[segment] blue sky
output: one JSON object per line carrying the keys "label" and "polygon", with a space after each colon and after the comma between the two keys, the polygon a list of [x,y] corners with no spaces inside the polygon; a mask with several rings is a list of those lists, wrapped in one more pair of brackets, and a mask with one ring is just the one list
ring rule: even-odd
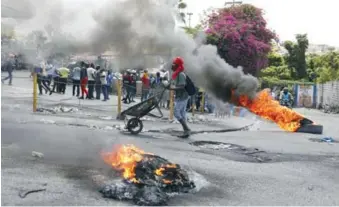
{"label": "blue sky", "polygon": [[[265,18],[268,23],[268,27],[276,31],[282,41],[287,40],[294,40],[295,34],[300,33],[307,33],[311,44],[327,44],[333,46],[339,47],[339,23],[338,25],[339,17],[339,0],[324,0],[320,1],[310,0],[242,0],[243,3],[249,3],[265,10]],[[225,1],[233,1],[231,0],[210,0],[206,1],[190,0],[183,0],[188,4],[187,12],[191,12],[195,14],[192,17],[192,25],[199,23],[200,15],[205,10],[210,7],[215,7],[219,8],[224,6]]]}

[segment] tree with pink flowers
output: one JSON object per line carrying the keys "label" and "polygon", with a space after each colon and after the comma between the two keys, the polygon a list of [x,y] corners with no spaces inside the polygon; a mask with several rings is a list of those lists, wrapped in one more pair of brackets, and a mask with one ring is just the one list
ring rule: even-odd
{"label": "tree with pink flowers", "polygon": [[243,5],[228,7],[230,8],[225,8],[215,11],[208,15],[206,20],[204,23],[207,29],[206,32],[208,35],[208,43],[218,46],[218,53],[226,62],[235,67],[242,66],[245,72],[257,76],[259,71],[267,66],[268,61],[267,56],[271,49],[271,41],[276,38],[275,33],[267,28],[267,24],[263,16],[263,11],[249,4],[243,4]]}

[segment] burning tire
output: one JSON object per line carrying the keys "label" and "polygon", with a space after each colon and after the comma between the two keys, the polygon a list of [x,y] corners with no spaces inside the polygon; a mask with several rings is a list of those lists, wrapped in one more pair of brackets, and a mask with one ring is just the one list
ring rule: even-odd
{"label": "burning tire", "polygon": [[135,135],[140,133],[141,132],[143,128],[143,124],[141,120],[137,118],[131,118],[133,119],[129,119],[127,123],[126,127],[131,134],[135,134]]}
{"label": "burning tire", "polygon": [[318,134],[322,134],[323,132],[323,127],[322,125],[310,124],[306,124],[308,125],[304,125],[299,128],[296,132],[303,133]]}
{"label": "burning tire", "polygon": [[188,193],[196,188],[195,183],[189,178],[189,174],[177,164],[172,163],[164,158],[146,152],[132,145],[123,145],[110,152],[102,154],[104,161],[122,174],[123,180],[113,184],[105,185],[99,192],[103,194],[104,197],[119,200],[128,200],[133,201],[136,205],[149,206],[167,205],[167,201],[170,199],[169,193]]}

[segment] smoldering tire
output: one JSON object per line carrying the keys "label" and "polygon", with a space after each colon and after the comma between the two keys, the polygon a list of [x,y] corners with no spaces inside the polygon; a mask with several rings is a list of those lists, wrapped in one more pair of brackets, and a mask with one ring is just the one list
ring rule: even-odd
{"label": "smoldering tire", "polygon": [[155,186],[145,186],[139,187],[133,184],[126,181],[121,181],[121,182],[108,185],[102,188],[99,192],[103,194],[103,197],[107,198],[111,198],[116,200],[127,201],[133,201],[136,205],[145,206],[154,206],[167,205],[168,199],[169,201],[169,196],[163,191],[159,188]]}
{"label": "smoldering tire", "polygon": [[179,165],[171,163],[165,159],[155,155],[145,154],[142,160],[136,164],[135,171],[135,180],[133,181],[124,179],[124,180],[116,182],[112,184],[106,185],[99,191],[106,198],[110,198],[123,201],[132,201],[134,204],[144,206],[154,206],[167,205],[169,198],[169,193],[190,193],[195,187],[194,182],[190,180],[186,171],[182,169]]}

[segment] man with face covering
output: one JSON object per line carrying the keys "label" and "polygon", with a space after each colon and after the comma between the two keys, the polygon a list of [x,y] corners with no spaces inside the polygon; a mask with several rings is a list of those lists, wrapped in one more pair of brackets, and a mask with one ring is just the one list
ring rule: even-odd
{"label": "man with face covering", "polygon": [[190,134],[191,129],[187,126],[186,109],[187,104],[189,97],[189,95],[185,88],[186,84],[187,84],[185,72],[184,74],[184,62],[182,58],[180,57],[176,57],[173,61],[172,68],[173,72],[172,77],[172,82],[174,86],[172,86],[168,89],[176,91],[175,92],[175,100],[174,111],[174,115],[178,121],[179,121],[183,128],[184,132],[182,136],[178,136],[181,138],[188,138]]}
{"label": "man with face covering", "polygon": [[282,91],[279,98],[280,102],[280,104],[286,106],[291,107],[293,102],[293,96],[289,91],[287,87],[284,87]]}

